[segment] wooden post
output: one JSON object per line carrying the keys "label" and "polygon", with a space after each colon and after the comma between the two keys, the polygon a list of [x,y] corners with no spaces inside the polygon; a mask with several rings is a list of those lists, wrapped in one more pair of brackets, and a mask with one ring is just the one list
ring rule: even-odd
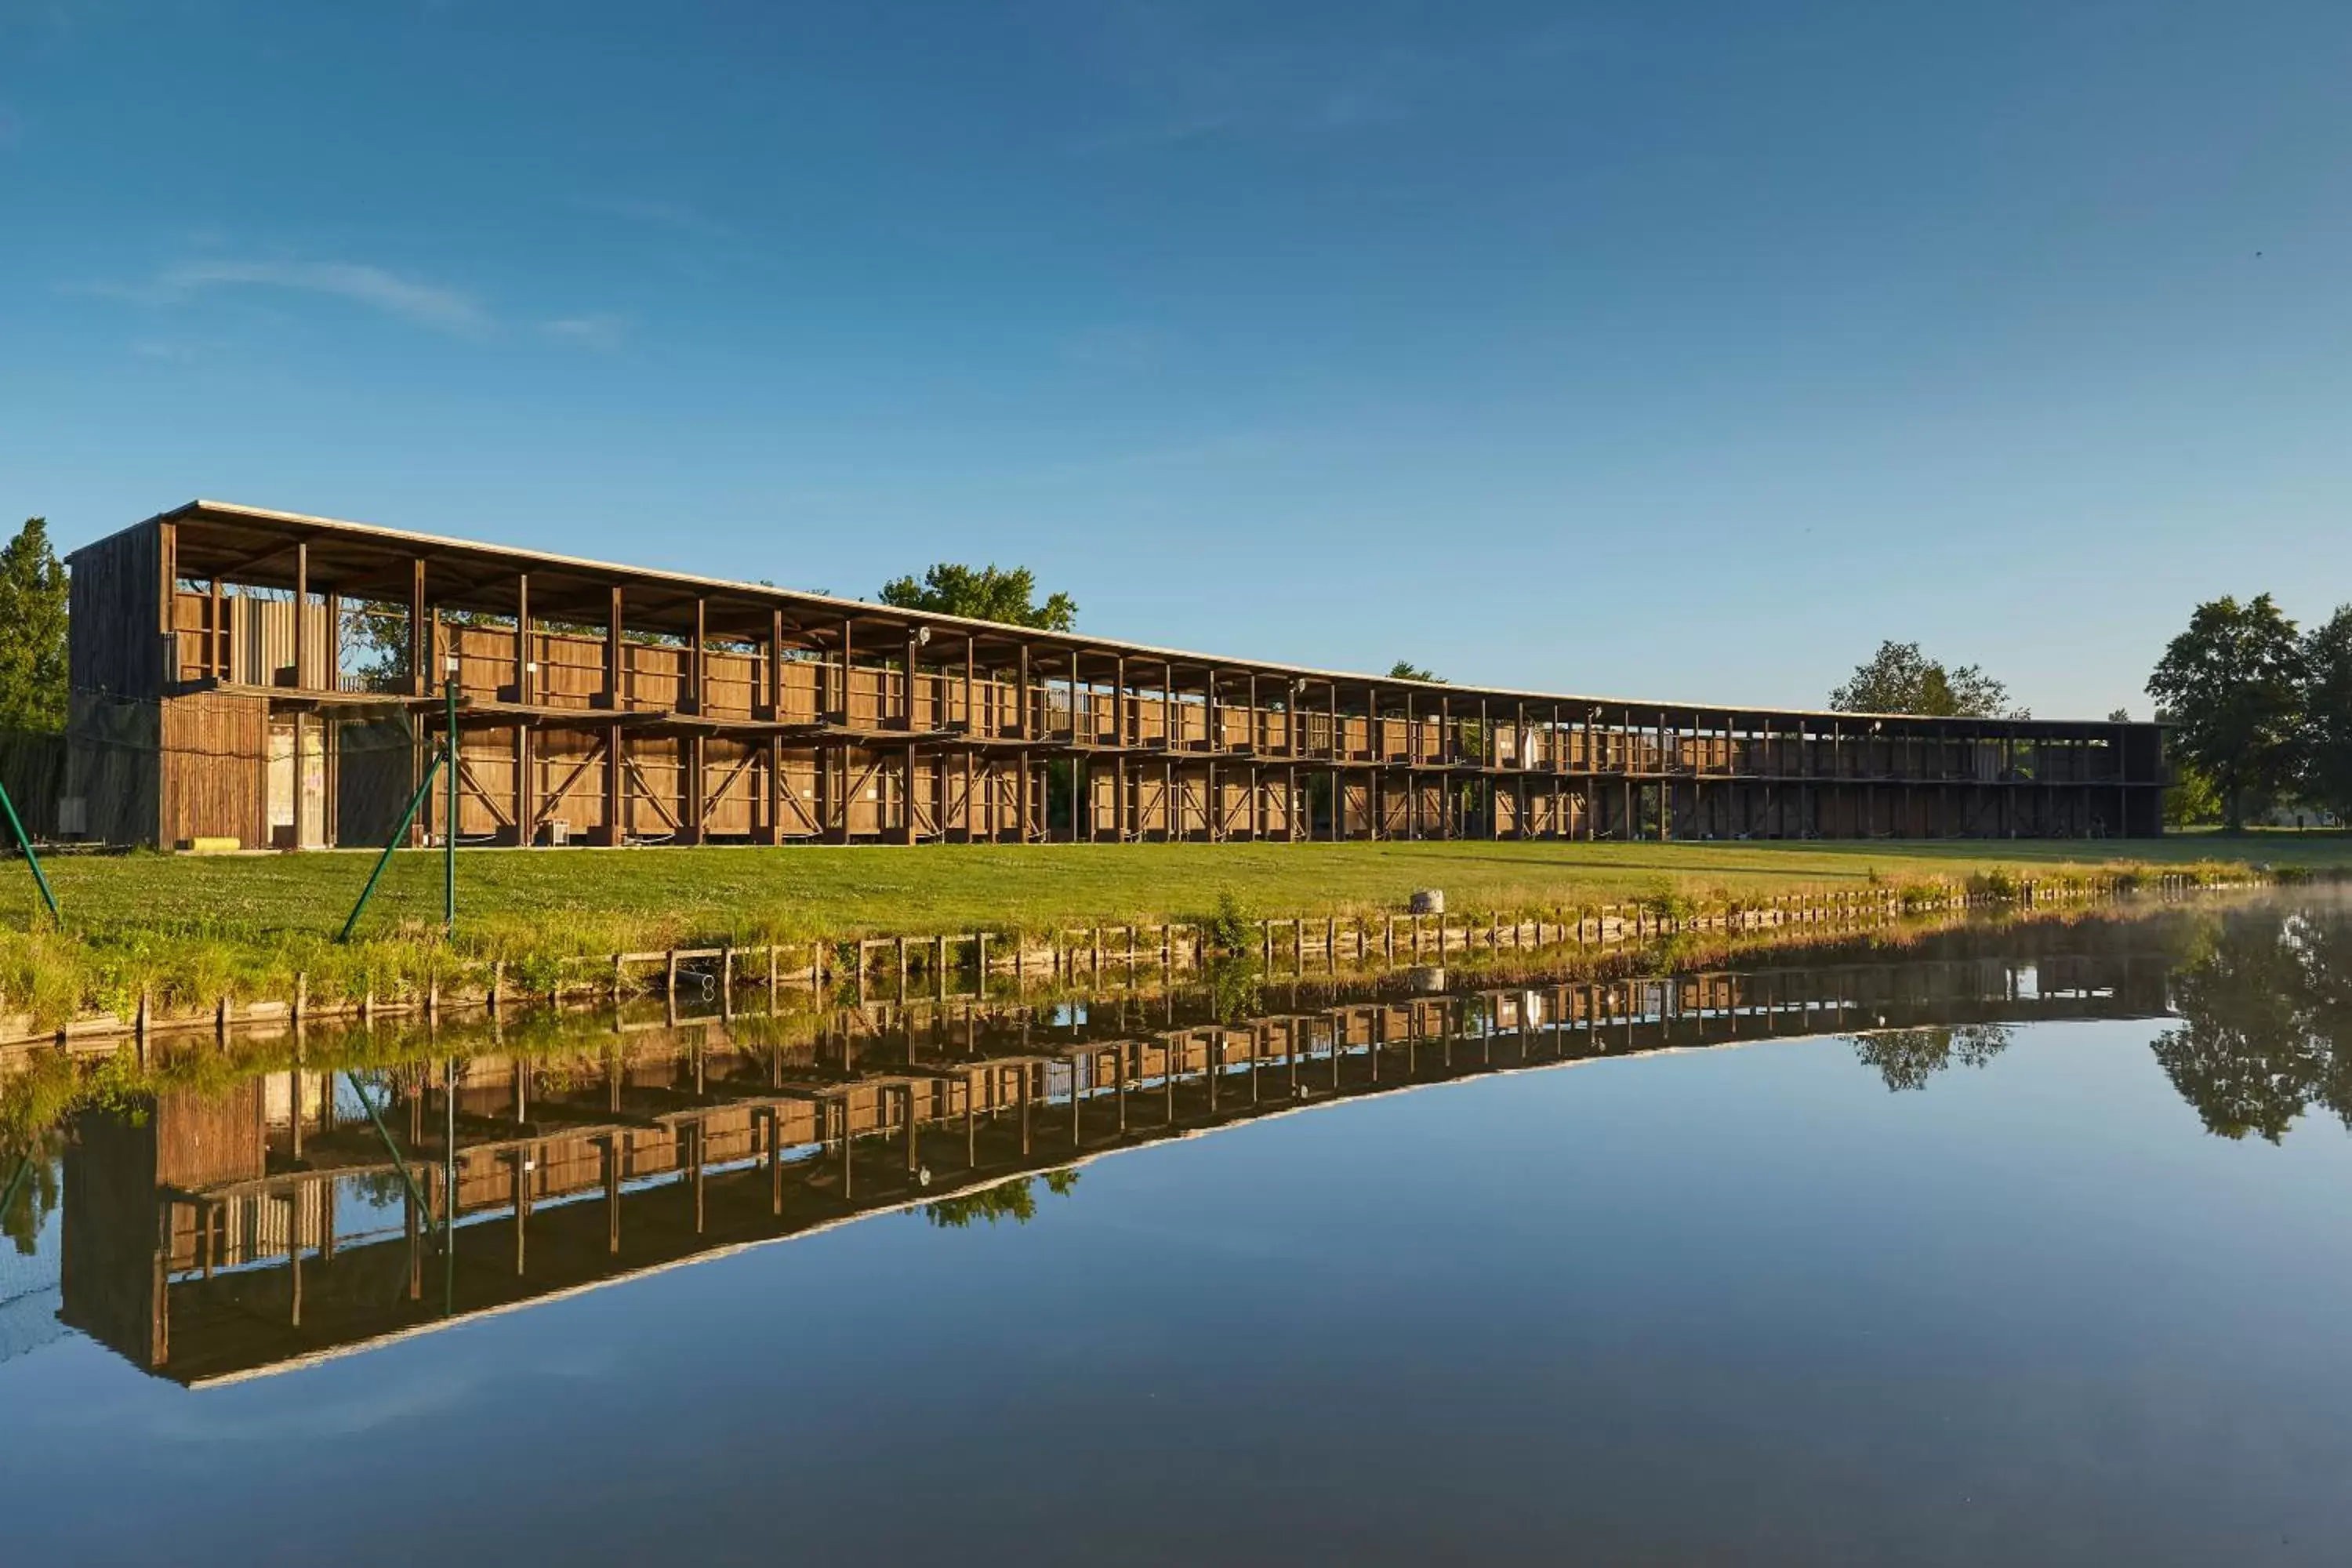
{"label": "wooden post", "polygon": [[[840,656],[840,669],[836,721],[846,728],[851,721],[851,691],[854,652],[854,621],[845,617],[842,624]],[[845,841],[847,826],[847,808],[845,800],[843,804],[843,834]],[[847,755],[844,748],[845,763]]]}
{"label": "wooden post", "polygon": [[919,819],[917,803],[918,762],[916,747],[911,742],[905,746],[902,765],[902,842],[909,846],[917,843],[919,837]]}
{"label": "wooden post", "polygon": [[[295,550],[295,587],[293,638],[293,687],[299,689],[309,687],[309,582],[307,541],[299,541]],[[171,611],[171,595],[176,591],[175,581],[166,576],[164,607],[167,616]],[[296,795],[298,815],[301,793],[299,784],[299,727],[298,723],[298,782]]]}
{"label": "wooden post", "polygon": [[[1025,640],[1018,649],[1017,703],[1013,733],[1025,740],[1031,738],[1031,694],[1032,681],[1031,649]],[[1024,751],[1023,766],[1022,838],[1025,842],[1027,838],[1026,772],[1026,754]]]}
{"label": "wooden post", "polygon": [[537,824],[537,805],[532,754],[532,728],[520,714],[515,722],[514,766],[515,773],[512,789],[512,813],[518,847],[530,847],[534,844]]}
{"label": "wooden post", "polygon": [[767,652],[768,717],[772,721],[781,721],[782,714],[783,685],[782,675],[782,647],[784,637],[783,614],[779,607],[772,610]]}
{"label": "wooden post", "polygon": [[533,700],[533,684],[530,679],[529,574],[517,574],[517,603],[514,659],[516,702],[528,706]]}
{"label": "wooden post", "polygon": [[[433,672],[429,667],[432,657],[426,605],[426,563],[422,556],[412,558],[409,637],[409,658],[412,671],[411,694],[421,697],[429,695],[433,689]],[[218,578],[215,578],[215,628],[219,626],[218,600]],[[226,675],[226,657],[220,673]]]}

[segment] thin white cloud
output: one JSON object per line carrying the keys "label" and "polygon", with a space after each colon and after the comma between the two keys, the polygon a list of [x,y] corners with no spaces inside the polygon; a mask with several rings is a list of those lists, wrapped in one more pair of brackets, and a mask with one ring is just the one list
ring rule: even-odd
{"label": "thin white cloud", "polygon": [[302,293],[338,299],[413,323],[456,335],[478,335],[492,330],[492,318],[469,296],[458,290],[414,279],[375,266],[345,262],[246,261],[223,259],[186,263],[163,269],[147,283],[133,285],[99,284],[88,286],[82,291],[156,305],[180,304],[205,293],[225,289],[251,289]]}
{"label": "thin white cloud", "polygon": [[600,314],[554,319],[541,322],[539,329],[543,335],[554,341],[606,353],[617,351],[624,342],[627,329],[627,321],[618,317]]}

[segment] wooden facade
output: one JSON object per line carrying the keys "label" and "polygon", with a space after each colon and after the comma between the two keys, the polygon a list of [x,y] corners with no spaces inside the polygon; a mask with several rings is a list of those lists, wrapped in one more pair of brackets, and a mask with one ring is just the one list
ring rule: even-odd
{"label": "wooden facade", "polygon": [[[444,728],[443,679],[458,683],[459,842],[538,844],[1388,839],[2106,837],[2158,834],[2166,768],[2159,726],[2105,721],[1962,720],[1719,707],[1433,684],[1204,656],[199,500],[74,552],[72,661],[78,711],[155,710],[145,762],[146,791],[87,805],[91,837],[168,846],[206,837],[289,848],[383,841]],[[414,831],[432,839],[450,829],[436,798]]]}

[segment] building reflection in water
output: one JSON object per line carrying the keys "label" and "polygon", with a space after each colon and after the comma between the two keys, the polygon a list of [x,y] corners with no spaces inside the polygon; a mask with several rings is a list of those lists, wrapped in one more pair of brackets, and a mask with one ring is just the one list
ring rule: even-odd
{"label": "building reflection in water", "polygon": [[[2014,1025],[2046,1019],[2186,1016],[2158,1041],[2158,1057],[2217,1131],[2276,1129],[2287,1105],[2352,1105],[2325,1048],[2347,1021],[2341,922],[2272,912],[1950,931],[1898,952],[1856,952],[1850,962],[1779,960],[1663,979],[1470,981],[1425,973],[1104,996],[1047,1009],[983,1001],[898,1003],[839,1010],[815,1025],[740,1015],[681,1020],[577,1015],[541,1025],[526,1043],[491,1025],[412,1037],[307,1037],[311,1058],[401,1063],[357,1074],[299,1068],[76,1116],[64,1153],[61,1316],[144,1369],[193,1386],[236,1379],[883,1212],[922,1206],[942,1226],[1022,1219],[1102,1154],[1285,1111],[1493,1073],[1799,1036],[1843,1035],[1891,1089],[1916,1089],[1940,1069],[1990,1060]],[[2301,976],[2285,1005],[2273,996],[2288,972]]]}

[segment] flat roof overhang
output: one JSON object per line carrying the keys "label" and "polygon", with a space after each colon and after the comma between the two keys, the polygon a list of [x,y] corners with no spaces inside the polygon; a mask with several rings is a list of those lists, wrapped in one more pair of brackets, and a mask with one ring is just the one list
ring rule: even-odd
{"label": "flat roof overhang", "polygon": [[296,545],[307,545],[307,580],[312,591],[405,605],[412,592],[414,563],[425,563],[429,597],[436,605],[509,616],[515,612],[517,578],[528,574],[532,618],[601,627],[608,616],[613,589],[623,590],[626,626],[690,637],[698,600],[708,637],[751,641],[765,640],[778,614],[793,637],[819,647],[837,647],[845,629],[859,650],[887,655],[923,627],[997,664],[1049,649],[1069,658],[1122,659],[1184,673],[1190,685],[1213,671],[1221,692],[1255,677],[1316,686],[1338,685],[1444,699],[1560,708],[1566,721],[1663,722],[1686,730],[1722,722],[1869,725],[1874,732],[2011,734],[2106,738],[2126,729],[2160,729],[2159,723],[2091,720],[1940,719],[1915,715],[1718,704],[1430,682],[1218,656],[907,609],[760,584],[649,569],[220,501],[197,499],[134,525],[176,524],[176,574],[291,590],[296,583]]}

